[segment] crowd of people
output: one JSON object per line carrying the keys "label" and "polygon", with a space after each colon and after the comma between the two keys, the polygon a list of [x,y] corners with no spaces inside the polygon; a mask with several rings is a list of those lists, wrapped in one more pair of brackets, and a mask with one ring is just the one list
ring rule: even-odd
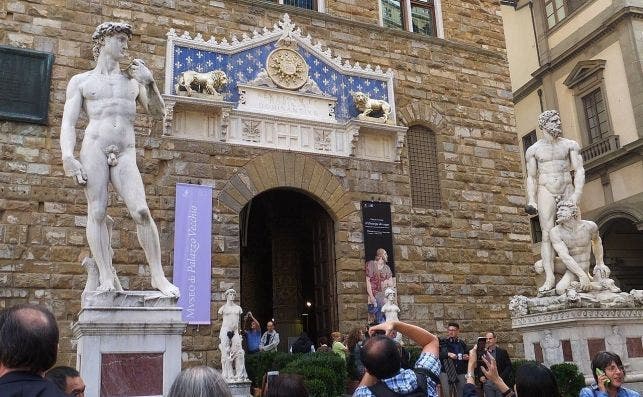
{"label": "crowd of people", "polygon": [[[459,337],[460,326],[455,323],[448,324],[448,338],[439,338],[425,329],[399,321],[389,321],[370,327],[366,336],[361,328],[350,332],[345,346],[339,333],[333,333],[333,344],[328,346],[326,337],[320,337],[317,351],[333,352],[354,361],[354,376],[361,378],[353,397],[382,396],[414,396],[471,397],[478,396],[477,384],[483,384],[484,396],[543,397],[561,397],[556,379],[551,370],[541,364],[532,362],[516,368],[513,385],[510,378],[511,364],[507,352],[498,346],[496,334],[489,331],[484,338],[484,346],[478,344],[470,349]],[[84,397],[85,383],[76,369],[63,366],[52,368],[57,360],[59,336],[59,329],[53,314],[43,306],[31,304],[21,304],[2,310],[0,314],[0,397]],[[590,362],[595,384],[581,389],[579,397],[640,397],[639,392],[624,387],[625,371],[620,355],[602,350]],[[227,397],[231,395],[226,382],[218,371],[205,365],[183,370],[175,380],[167,397]],[[263,397],[309,397],[302,376],[268,372],[261,386]],[[265,333],[257,339],[258,323],[252,316],[253,325],[248,330],[256,335],[252,340],[248,337],[248,351],[273,351],[279,343],[279,335],[270,321]],[[398,341],[397,334],[402,334],[421,347],[421,353],[412,367],[405,365],[405,354]],[[313,343],[306,335],[302,335],[301,353],[314,351]]]}

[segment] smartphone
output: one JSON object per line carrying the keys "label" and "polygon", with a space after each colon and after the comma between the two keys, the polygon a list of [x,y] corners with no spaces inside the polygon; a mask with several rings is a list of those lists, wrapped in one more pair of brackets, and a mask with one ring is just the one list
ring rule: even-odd
{"label": "smartphone", "polygon": [[275,378],[279,376],[279,371],[268,371],[267,374],[267,385],[269,386],[274,382]]}
{"label": "smartphone", "polygon": [[387,333],[383,330],[375,330],[374,333],[376,335],[384,335]]}
{"label": "smartphone", "polygon": [[[596,368],[595,372],[597,376],[598,377],[600,377],[602,375],[604,375],[604,371],[599,368]],[[604,383],[605,387],[607,387],[611,384],[611,380],[608,378]]]}
{"label": "smartphone", "polygon": [[478,355],[482,354],[484,352],[486,345],[486,337],[478,337],[477,339],[476,348]]}

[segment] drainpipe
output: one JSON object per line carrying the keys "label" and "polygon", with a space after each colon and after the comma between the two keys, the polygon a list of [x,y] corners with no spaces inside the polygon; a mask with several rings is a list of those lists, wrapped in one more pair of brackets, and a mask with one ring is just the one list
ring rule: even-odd
{"label": "drainpipe", "polygon": [[535,26],[535,21],[533,7],[533,0],[529,0],[528,4],[529,4],[530,11],[532,23],[532,28],[534,36],[537,54],[538,61],[538,65],[542,67],[540,52],[538,43],[538,39]]}

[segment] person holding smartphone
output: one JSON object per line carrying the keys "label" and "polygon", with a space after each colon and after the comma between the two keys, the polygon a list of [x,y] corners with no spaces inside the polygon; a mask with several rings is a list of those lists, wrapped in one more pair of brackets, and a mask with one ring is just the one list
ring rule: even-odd
{"label": "person holding smartphone", "polygon": [[594,385],[581,389],[579,397],[640,397],[640,393],[636,391],[623,387],[624,380],[626,374],[620,356],[612,352],[602,351],[595,355],[591,363],[592,373],[596,382]]}
{"label": "person holding smartphone", "polygon": [[[420,394],[429,397],[436,397],[439,380],[440,364],[438,356],[439,352],[439,340],[435,335],[424,329],[414,325],[398,321],[391,321],[374,326],[369,329],[370,336],[361,350],[361,359],[366,370],[359,385],[353,394],[353,397],[363,397],[393,395]],[[402,369],[401,364],[401,359],[396,342],[392,338],[394,332],[400,332],[418,345],[422,347],[422,351],[413,369]],[[386,335],[379,335],[383,331]]]}
{"label": "person holding smartphone", "polygon": [[[510,379],[512,368],[512,364],[507,351],[497,346],[497,338],[495,332],[491,331],[486,333],[484,340],[479,337],[479,345],[484,342],[483,349],[478,349],[477,356],[481,358],[483,352],[487,352],[495,359],[498,372],[500,376],[506,384],[510,385]],[[480,375],[479,379],[483,387],[485,397],[500,397],[503,395],[498,388],[493,382],[489,382],[484,375]]]}
{"label": "person holding smartphone", "polygon": [[[480,367],[488,382],[493,382],[501,393],[502,397],[562,397],[555,377],[553,373],[550,369],[539,363],[533,362],[528,362],[518,367],[515,373],[515,384],[513,388],[510,388],[499,375],[496,363],[496,359],[487,352],[482,357],[483,365]],[[472,374],[474,366],[471,362],[468,368],[467,380],[464,397],[475,397],[475,386]],[[475,348],[469,353],[473,354]]]}

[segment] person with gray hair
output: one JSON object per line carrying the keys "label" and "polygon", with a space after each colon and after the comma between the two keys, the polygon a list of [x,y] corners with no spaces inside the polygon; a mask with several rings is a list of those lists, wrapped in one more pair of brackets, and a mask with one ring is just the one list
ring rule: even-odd
{"label": "person with gray hair", "polygon": [[538,125],[544,133],[543,137],[527,149],[525,156],[526,162],[527,178],[526,182],[527,198],[526,213],[533,215],[538,214],[540,224],[542,232],[541,255],[541,260],[536,267],[536,271],[545,271],[545,281],[538,291],[542,293],[551,290],[555,287],[554,262],[555,253],[550,238],[550,231],[555,226],[556,214],[556,204],[561,201],[568,201],[577,204],[580,199],[585,179],[583,164],[579,146],[577,142],[562,137],[560,114],[554,110],[549,110],[542,113],[538,119]]}
{"label": "person with gray hair", "polygon": [[183,370],[176,378],[171,387],[167,397],[232,397],[231,393],[226,382],[219,372],[207,366],[198,366]]}

